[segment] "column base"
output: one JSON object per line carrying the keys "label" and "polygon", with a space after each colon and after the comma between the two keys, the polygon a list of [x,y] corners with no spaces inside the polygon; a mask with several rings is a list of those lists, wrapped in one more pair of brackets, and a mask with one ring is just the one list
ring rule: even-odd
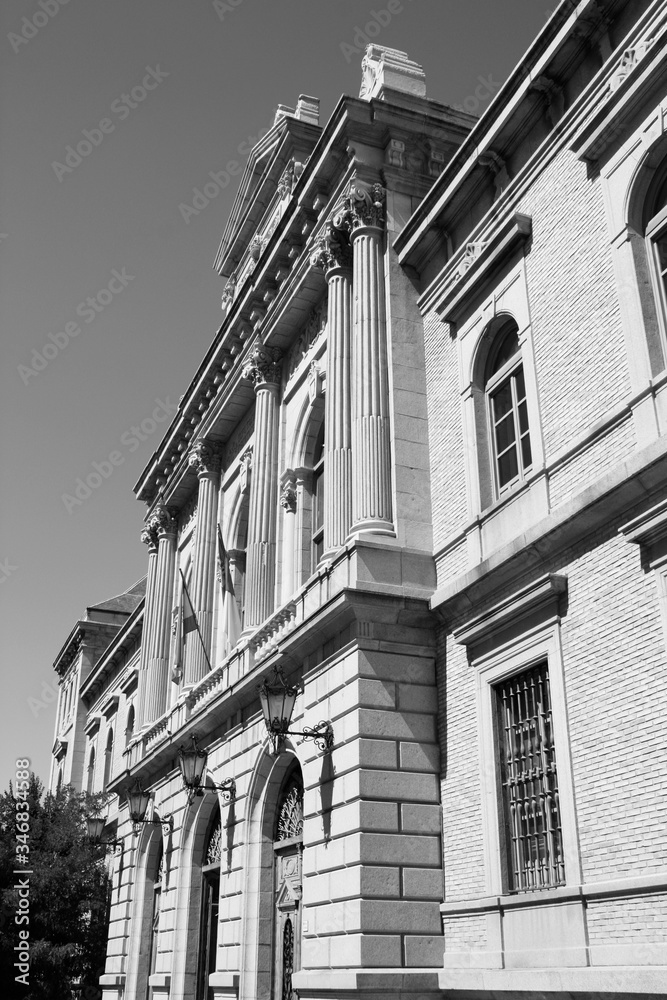
{"label": "column base", "polygon": [[395,527],[393,521],[379,518],[368,518],[353,524],[345,542],[362,537],[377,535],[396,537]]}

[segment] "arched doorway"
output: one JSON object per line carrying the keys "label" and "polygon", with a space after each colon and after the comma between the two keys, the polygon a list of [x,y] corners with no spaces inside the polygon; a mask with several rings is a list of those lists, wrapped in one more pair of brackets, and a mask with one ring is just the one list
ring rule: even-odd
{"label": "arched doorway", "polygon": [[215,971],[218,932],[222,831],[221,814],[218,805],[211,819],[204,844],[204,851],[202,859],[201,914],[197,982],[197,1000],[208,1000],[209,996],[208,982],[210,974]]}
{"label": "arched doorway", "polygon": [[273,1000],[293,1000],[292,975],[300,966],[302,904],[303,806],[303,780],[300,766],[296,762],[285,776],[277,802],[274,836],[274,954]]}

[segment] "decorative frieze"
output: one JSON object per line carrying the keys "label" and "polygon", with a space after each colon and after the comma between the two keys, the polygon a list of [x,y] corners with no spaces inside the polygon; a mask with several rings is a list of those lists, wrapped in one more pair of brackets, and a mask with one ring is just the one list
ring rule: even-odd
{"label": "decorative frieze", "polygon": [[453,277],[454,283],[463,277],[476,261],[483,253],[487,246],[487,242],[481,241],[467,243],[464,250],[464,255]]}
{"label": "decorative frieze", "polygon": [[312,311],[301,333],[297,339],[289,354],[287,366],[288,372],[288,378],[290,378],[303,359],[317,343],[327,327],[327,303],[325,298]]}
{"label": "decorative frieze", "polygon": [[281,199],[288,197],[291,193],[294,181],[295,169],[294,158],[288,164],[282,174],[277,186],[278,193]]}
{"label": "decorative frieze", "polygon": [[255,389],[264,383],[272,383],[279,384],[281,376],[281,363],[282,353],[279,349],[257,344],[251,353],[243,370],[243,377],[252,381]]}
{"label": "decorative frieze", "polygon": [[234,300],[237,284],[237,275],[235,270],[227,280],[223,293],[221,302],[223,310],[227,311]]}

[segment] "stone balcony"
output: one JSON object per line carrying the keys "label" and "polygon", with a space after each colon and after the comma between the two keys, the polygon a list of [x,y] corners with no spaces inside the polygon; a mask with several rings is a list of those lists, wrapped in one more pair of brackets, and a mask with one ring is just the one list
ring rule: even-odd
{"label": "stone balcony", "polygon": [[194,731],[204,744],[232,714],[255,700],[257,685],[280,663],[287,671],[299,665],[308,653],[351,624],[358,634],[368,635],[366,622],[376,616],[378,605],[382,605],[383,632],[392,628],[407,628],[416,623],[422,625],[428,613],[428,602],[435,589],[435,570],[433,558],[427,552],[402,548],[392,539],[375,540],[356,538],[345,545],[333,559],[322,564],[297,593],[250,634],[244,633],[232,653],[194,686],[181,692],[178,701],[169,708],[162,717],[138,734],[129,744],[124,753],[126,770],[111,783],[110,790],[120,793],[138,777],[146,784],[173,768],[176,750]]}

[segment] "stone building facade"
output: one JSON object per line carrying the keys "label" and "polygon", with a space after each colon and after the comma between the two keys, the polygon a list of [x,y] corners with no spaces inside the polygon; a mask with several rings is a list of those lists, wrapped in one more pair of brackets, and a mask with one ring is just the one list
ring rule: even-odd
{"label": "stone building facade", "polygon": [[[67,716],[59,715],[53,778],[85,784],[82,767],[95,754],[90,788],[109,792],[108,833],[124,841],[115,859],[107,968],[101,978],[104,1000],[386,997],[658,997],[667,994],[665,819],[667,672],[667,2],[563,1],[480,121],[427,98],[422,69],[397,50],[368,46],[359,98],[343,97],[324,126],[312,97],[278,109],[275,124],[251,154],[214,266],[227,279],[221,325],[136,493],[148,508],[143,535],[149,553],[146,589],[87,670],[69,740],[81,763],[68,765]],[[258,688],[277,669],[297,692],[290,735],[276,742],[264,724]],[[179,751],[196,746],[207,755],[202,794],[188,794],[178,766]],[[150,796],[146,824],[132,824],[125,796],[138,783]],[[333,749],[316,739],[331,725]]]}

